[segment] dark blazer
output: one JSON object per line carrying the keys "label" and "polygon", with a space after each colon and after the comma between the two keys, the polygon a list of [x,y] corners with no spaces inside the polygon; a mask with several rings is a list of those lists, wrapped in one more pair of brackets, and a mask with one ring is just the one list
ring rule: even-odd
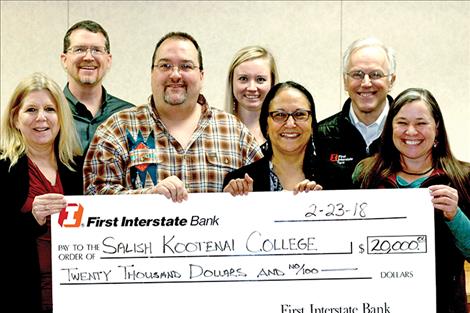
{"label": "dark blazer", "polygon": [[248,165],[242,167],[227,174],[224,180],[223,187],[227,185],[230,180],[238,178],[244,178],[246,172],[254,180],[253,185],[253,191],[270,191],[270,179],[269,158],[264,157]]}
{"label": "dark blazer", "polygon": [[[33,313],[41,311],[41,293],[39,263],[36,242],[37,237],[47,231],[47,226],[39,226],[31,212],[22,213],[21,209],[27,199],[29,188],[29,181],[28,160],[26,156],[22,156],[10,170],[10,160],[0,160],[0,196],[3,228],[4,233],[2,237],[2,256],[6,264],[2,278],[2,282],[7,291],[1,304],[3,308],[15,308],[15,312],[24,312]],[[58,168],[60,178],[65,195],[83,195],[82,157],[77,160],[76,172],[71,171],[60,162]]]}
{"label": "dark blazer", "polygon": [[[253,185],[253,191],[270,191],[270,170],[269,165],[270,157],[264,157],[248,165],[242,167],[227,174],[224,180],[223,187],[225,187],[231,179],[244,178],[246,172],[254,180]],[[321,176],[314,174],[320,172],[319,169],[322,166],[319,166],[318,160],[315,159],[314,164],[311,176],[306,178],[310,180],[314,180],[321,185],[323,182]]]}

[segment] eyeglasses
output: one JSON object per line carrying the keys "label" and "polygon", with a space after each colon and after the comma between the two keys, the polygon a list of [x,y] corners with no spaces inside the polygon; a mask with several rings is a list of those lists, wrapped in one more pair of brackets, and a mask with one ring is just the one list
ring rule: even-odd
{"label": "eyeglasses", "polygon": [[90,47],[86,46],[73,46],[66,50],[69,51],[74,55],[79,56],[84,56],[86,55],[89,50],[91,54],[93,56],[99,56],[103,55],[107,53],[107,49],[105,47],[91,46]]}
{"label": "eyeglasses", "polygon": [[378,70],[367,73],[364,72],[360,70],[356,70],[358,71],[352,71],[345,74],[347,75],[353,79],[363,81],[366,75],[368,76],[369,80],[377,80],[393,75],[392,73],[388,74],[384,74],[383,72],[379,71]]}
{"label": "eyeglasses", "polygon": [[309,110],[302,110],[300,109],[290,113],[281,110],[273,111],[269,112],[269,115],[273,120],[274,121],[278,123],[282,123],[286,122],[289,118],[291,116],[293,117],[294,121],[298,122],[299,121],[307,121],[311,115],[311,111]]}
{"label": "eyeglasses", "polygon": [[172,72],[175,67],[178,71],[179,72],[183,72],[187,73],[192,71],[198,68],[198,67],[191,62],[185,62],[178,65],[175,65],[171,63],[167,62],[161,62],[152,66],[155,67],[160,71],[166,73]]}

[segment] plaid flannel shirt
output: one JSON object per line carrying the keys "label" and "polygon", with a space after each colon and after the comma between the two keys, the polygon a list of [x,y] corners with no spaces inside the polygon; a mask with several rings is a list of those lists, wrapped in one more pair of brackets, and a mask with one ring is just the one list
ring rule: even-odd
{"label": "plaid flannel shirt", "polygon": [[84,165],[84,184],[85,194],[131,194],[144,193],[167,177],[174,175],[181,179],[189,192],[222,192],[224,176],[229,172],[260,159],[263,156],[258,144],[247,128],[233,115],[209,106],[201,94],[202,116],[188,146],[184,149],[167,130],[150,104],[127,109],[114,114],[98,128],[87,153]]}

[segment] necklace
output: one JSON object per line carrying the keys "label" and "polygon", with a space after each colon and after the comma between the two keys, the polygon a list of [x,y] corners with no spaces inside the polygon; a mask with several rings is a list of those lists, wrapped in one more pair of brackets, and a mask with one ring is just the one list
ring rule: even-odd
{"label": "necklace", "polygon": [[429,169],[425,171],[420,173],[414,173],[405,171],[407,170],[401,169],[402,172],[407,174],[410,175],[416,176],[420,176],[424,175],[428,173],[432,170],[433,170],[433,167],[429,168]]}

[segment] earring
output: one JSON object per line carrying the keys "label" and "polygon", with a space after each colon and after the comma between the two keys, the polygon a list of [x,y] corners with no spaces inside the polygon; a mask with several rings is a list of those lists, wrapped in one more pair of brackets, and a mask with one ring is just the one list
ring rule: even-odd
{"label": "earring", "polygon": [[436,139],[433,144],[433,147],[436,148],[438,144],[438,142]]}
{"label": "earring", "polygon": [[315,155],[316,157],[316,149],[313,136],[312,134],[311,139],[311,143],[314,157]]}

